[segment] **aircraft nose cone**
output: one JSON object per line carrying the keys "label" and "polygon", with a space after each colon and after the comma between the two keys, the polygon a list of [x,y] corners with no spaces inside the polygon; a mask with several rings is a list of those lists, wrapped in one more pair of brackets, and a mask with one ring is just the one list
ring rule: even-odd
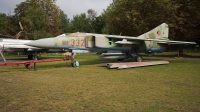
{"label": "aircraft nose cone", "polygon": [[33,46],[34,47],[47,48],[53,48],[54,46],[54,38],[43,38],[45,39],[41,39],[30,42],[25,44],[26,45]]}

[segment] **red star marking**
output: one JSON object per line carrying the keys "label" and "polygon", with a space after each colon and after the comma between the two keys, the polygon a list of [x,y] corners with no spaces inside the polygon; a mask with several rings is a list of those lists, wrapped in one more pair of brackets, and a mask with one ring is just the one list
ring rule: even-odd
{"label": "red star marking", "polygon": [[161,34],[161,31],[159,29],[157,32],[158,36],[162,35]]}

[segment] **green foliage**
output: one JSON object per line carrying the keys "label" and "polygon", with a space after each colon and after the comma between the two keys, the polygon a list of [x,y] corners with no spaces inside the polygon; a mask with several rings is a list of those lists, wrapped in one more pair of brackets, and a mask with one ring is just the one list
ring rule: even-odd
{"label": "green foliage", "polygon": [[[17,18],[17,20],[22,22],[24,27],[24,30],[30,33],[31,33],[32,36],[30,38],[32,39],[45,38],[47,37],[43,37],[44,35],[49,36],[56,36],[60,34],[61,32],[60,28],[59,30],[60,24],[60,14],[61,10],[55,4],[55,0],[37,0],[39,1],[31,0],[26,0],[26,1],[19,4],[15,10],[15,15]],[[37,34],[36,33],[36,32],[41,32]],[[39,35],[40,34],[42,35]]]}
{"label": "green foliage", "polygon": [[34,40],[43,38],[47,38],[51,36],[50,34],[45,31],[39,30],[33,30],[35,31],[31,33],[33,34],[31,34],[29,39],[33,39]]}
{"label": "green foliage", "polygon": [[170,37],[171,37],[175,40],[188,40],[192,41],[197,37],[195,36],[200,34],[197,28],[200,18],[200,13],[199,6],[196,4],[200,4],[198,0],[189,1],[187,0],[181,0],[177,1],[171,0],[162,0],[164,1],[156,0],[115,0],[107,9],[105,14],[106,14],[108,18],[107,20],[109,29],[112,34],[120,34],[122,31],[122,35],[126,35],[137,36],[146,32],[160,24],[164,22],[168,24],[169,24],[170,30]]}
{"label": "green foliage", "polygon": [[78,15],[75,15],[71,21],[70,28],[71,26],[71,31],[74,32],[86,32],[90,33],[91,31],[92,25],[91,27],[90,20],[90,19],[86,17],[86,14],[84,13],[79,14],[81,15],[76,14]]}
{"label": "green foliage", "polygon": [[7,25],[7,18],[6,14],[2,13],[0,13],[0,34],[7,34],[7,29],[6,31]]}
{"label": "green foliage", "polygon": [[107,33],[106,31],[103,31],[103,29],[106,24],[105,18],[101,15],[97,17],[96,18],[93,22],[94,26],[93,24],[94,32],[96,33],[100,33],[98,34],[104,33],[108,34]]}
{"label": "green foliage", "polygon": [[92,9],[88,9],[87,13],[88,13],[87,17],[85,13],[81,13],[79,16],[78,14],[74,16],[70,23],[70,31],[73,32],[79,32],[77,31],[81,32],[96,33],[102,33],[103,28],[106,22],[105,18],[101,15],[97,17],[97,13]]}
{"label": "green foliage", "polygon": [[62,31],[62,33],[67,33],[68,32],[69,34],[70,30],[70,25],[69,27],[70,20],[67,16],[66,13],[65,15],[63,11],[61,11],[60,16],[60,22],[61,20],[60,28]]}
{"label": "green foliage", "polygon": [[[46,32],[48,25],[48,19],[46,18],[44,10],[40,7],[36,9],[35,8],[30,6],[31,7],[28,7],[24,14],[27,16],[21,18],[21,22],[22,20],[23,22],[26,26],[30,26],[28,27],[29,28],[25,27],[27,32],[31,32],[31,34],[29,38],[30,39],[35,39],[33,40],[46,37],[42,37],[48,32]],[[39,15],[41,16],[38,16]]]}
{"label": "green foliage", "polygon": [[15,15],[11,16],[12,15],[7,16],[5,21],[5,14],[0,14],[0,33],[6,33],[12,35],[14,35],[21,30],[19,26],[19,22],[20,20],[25,31],[32,35],[28,35],[29,39],[45,38],[49,36],[56,36],[62,33],[71,32],[86,32],[110,34],[114,34],[118,35],[120,34],[128,36],[138,36],[142,34],[163,23],[167,23],[170,29],[169,36],[170,34],[170,39],[177,40],[193,41],[200,36],[200,6],[199,8],[200,1],[198,0],[152,0],[114,0],[101,15],[97,16],[97,13],[92,9],[88,9],[87,14],[83,13],[75,15],[71,20],[68,17],[55,3],[56,0],[27,0],[17,5],[15,9]]}
{"label": "green foliage", "polygon": [[177,12],[176,14],[177,18],[175,18],[175,22],[176,21],[173,25],[176,27],[171,30],[174,30],[173,35],[176,40],[189,40],[189,41],[193,40],[198,36],[196,35],[200,35],[199,28],[198,29],[198,24],[200,20],[200,13],[199,0],[191,0],[193,1],[187,0],[180,0],[176,1],[173,1],[174,5],[175,3],[177,7]]}
{"label": "green foliage", "polygon": [[[26,24],[29,26],[29,30],[31,31],[38,30],[46,30],[47,24],[48,26],[48,19],[46,17],[44,10],[40,7],[36,9],[35,8],[30,6],[25,12],[26,17],[22,17],[21,20]],[[36,15],[40,15],[41,16],[36,16]]]}
{"label": "green foliage", "polygon": [[162,13],[163,15],[163,7],[161,4],[162,1],[156,0],[152,1],[148,0],[133,1],[127,0],[119,0],[115,2],[109,7],[109,8],[107,13],[109,18],[108,21],[110,28],[114,34],[118,34],[122,33],[122,35],[126,35],[137,36],[146,32],[158,25],[164,22],[164,16],[160,16]]}
{"label": "green foliage", "polygon": [[102,17],[105,21],[105,23],[102,29],[102,33],[107,34],[114,34],[113,31],[114,33],[113,25],[111,19],[112,19],[111,14],[112,11],[113,13],[113,7],[112,9],[113,5],[114,4],[110,4],[110,7],[109,5],[105,11],[104,9],[104,11],[101,15]]}
{"label": "green foliage", "polygon": [[[18,18],[15,16],[10,15],[8,16],[7,17],[8,21],[7,30],[8,34],[12,35],[12,36],[16,35],[16,32],[17,34],[20,30],[21,31],[19,24]],[[20,36],[20,38],[21,38],[21,37]]]}

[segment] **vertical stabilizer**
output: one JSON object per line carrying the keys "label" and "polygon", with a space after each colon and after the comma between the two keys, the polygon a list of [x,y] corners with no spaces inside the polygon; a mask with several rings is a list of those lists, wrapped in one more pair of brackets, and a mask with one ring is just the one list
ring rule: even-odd
{"label": "vertical stabilizer", "polygon": [[158,26],[150,31],[139,36],[138,37],[138,38],[151,39],[157,39],[168,40],[169,29],[167,24],[166,23],[162,23],[162,24]]}

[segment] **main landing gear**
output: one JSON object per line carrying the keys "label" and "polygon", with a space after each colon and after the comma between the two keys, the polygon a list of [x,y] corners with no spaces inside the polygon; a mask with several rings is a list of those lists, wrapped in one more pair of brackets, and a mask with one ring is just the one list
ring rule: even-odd
{"label": "main landing gear", "polygon": [[28,55],[28,59],[31,60],[37,60],[38,58],[38,56],[34,54],[30,54],[32,55]]}
{"label": "main landing gear", "polygon": [[123,59],[118,59],[118,62],[123,62],[125,60]]}
{"label": "main landing gear", "polygon": [[141,56],[139,55],[138,54],[135,58],[136,62],[142,62],[143,60]]}
{"label": "main landing gear", "polygon": [[[137,54],[138,55],[133,55],[132,53],[131,58],[134,58],[134,61],[138,62],[142,62],[143,60],[142,56]],[[118,59],[118,62],[123,62],[125,60],[123,59]]]}
{"label": "main landing gear", "polygon": [[135,54],[131,54],[131,57],[134,58],[135,61],[138,62],[142,62],[143,60],[142,56],[138,54],[137,55]]}
{"label": "main landing gear", "polygon": [[139,47],[137,46],[132,48],[131,49],[128,53],[129,56],[130,54],[130,57],[134,58],[136,62],[142,62],[143,61],[142,56],[138,54]]}

